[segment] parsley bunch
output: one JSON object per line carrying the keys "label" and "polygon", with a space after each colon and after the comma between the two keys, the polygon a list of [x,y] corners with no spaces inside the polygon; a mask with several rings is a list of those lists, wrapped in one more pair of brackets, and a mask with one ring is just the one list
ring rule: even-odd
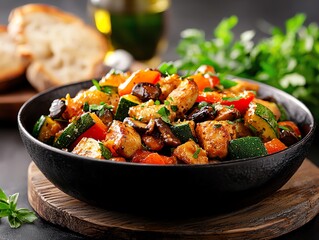
{"label": "parsley bunch", "polygon": [[35,213],[25,208],[21,208],[17,209],[17,202],[19,194],[17,193],[14,194],[9,196],[9,197],[5,194],[1,188],[0,189],[0,219],[3,217],[7,217],[11,228],[18,228],[24,223],[30,223],[37,219]]}
{"label": "parsley bunch", "polygon": [[262,39],[257,42],[253,41],[256,32],[251,30],[242,32],[238,40],[234,38],[233,28],[237,25],[238,19],[235,15],[222,20],[214,30],[213,37],[207,41],[204,32],[198,29],[186,29],[181,34],[181,39],[177,47],[177,52],[181,58],[170,65],[170,70],[174,70],[181,71],[186,73],[195,71],[199,66],[205,64],[214,66],[216,71],[222,73],[256,80],[283,90],[304,102],[310,109],[318,121],[319,117],[319,78],[319,27],[315,22],[305,26],[306,16],[303,14],[297,14],[286,21],[284,31],[277,27],[273,27],[270,32],[269,37]]}

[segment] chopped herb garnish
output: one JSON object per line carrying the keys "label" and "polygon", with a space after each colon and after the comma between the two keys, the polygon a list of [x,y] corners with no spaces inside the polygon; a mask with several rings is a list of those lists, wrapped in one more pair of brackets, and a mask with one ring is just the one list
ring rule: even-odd
{"label": "chopped herb garnish", "polygon": [[170,112],[166,107],[163,107],[159,109],[157,113],[161,115],[161,118],[164,122],[169,123],[170,123],[170,118],[169,120]]}
{"label": "chopped herb garnish", "polygon": [[176,105],[171,105],[171,108],[173,112],[177,112],[178,108],[178,106]]}
{"label": "chopped herb garnish", "polygon": [[199,156],[200,150],[202,149],[198,148],[197,148],[193,155],[193,158],[197,159]]}
{"label": "chopped herb garnish", "polygon": [[114,90],[114,87],[106,86],[100,86],[99,82],[95,79],[93,79],[92,82],[94,86],[95,86],[97,90],[101,91],[107,94],[111,94]]}
{"label": "chopped herb garnish", "polygon": [[240,96],[236,96],[234,97],[223,97],[222,100],[229,101],[230,102],[235,101],[237,101],[243,98]]}
{"label": "chopped herb garnish", "polygon": [[85,102],[83,105],[83,111],[88,112],[89,110],[89,106],[88,102]]}
{"label": "chopped herb garnish", "polygon": [[167,75],[171,75],[177,73],[177,68],[175,67],[173,62],[163,62],[158,68],[159,71],[163,74]]}
{"label": "chopped herb garnish", "polygon": [[166,106],[170,105],[170,102],[167,100],[165,100],[164,103]]}
{"label": "chopped herb garnish", "polygon": [[233,109],[234,107],[234,105],[229,105],[231,106],[224,106],[229,109]]}
{"label": "chopped herb garnish", "polygon": [[209,105],[210,104],[204,101],[202,103],[201,101],[198,105],[198,109],[200,109],[204,107]]}
{"label": "chopped herb garnish", "polygon": [[[105,104],[106,103],[101,103],[100,105],[96,104],[92,104],[90,105],[86,104],[88,105],[88,110],[85,112],[89,111],[90,112],[96,112],[99,117],[103,116],[105,114],[106,110],[110,110],[114,107],[113,106]],[[84,106],[83,109],[84,111]]]}
{"label": "chopped herb garnish", "polygon": [[280,125],[278,125],[279,129],[286,130],[286,131],[290,131],[290,129],[288,127]]}
{"label": "chopped herb garnish", "polygon": [[226,89],[230,88],[237,85],[238,83],[232,80],[226,78],[221,74],[219,74],[220,84]]}
{"label": "chopped herb garnish", "polygon": [[203,92],[213,92],[214,91],[211,87],[207,87],[203,89]]}
{"label": "chopped herb garnish", "polygon": [[222,124],[216,124],[215,123],[214,128],[221,128],[222,126]]}
{"label": "chopped herb garnish", "polygon": [[157,100],[153,103],[156,105],[160,105],[162,103],[158,100]]}
{"label": "chopped herb garnish", "polygon": [[101,86],[100,86],[98,81],[96,79],[92,79],[92,82],[94,86],[95,86],[97,90],[101,91]]}

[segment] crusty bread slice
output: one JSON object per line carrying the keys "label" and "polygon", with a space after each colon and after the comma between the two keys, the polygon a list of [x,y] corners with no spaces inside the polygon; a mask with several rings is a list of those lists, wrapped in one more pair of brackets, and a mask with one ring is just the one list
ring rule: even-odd
{"label": "crusty bread slice", "polygon": [[27,79],[37,90],[41,91],[50,87],[86,80],[96,77],[97,69],[103,62],[104,57],[108,49],[106,39],[94,28],[86,24],[79,18],[71,14],[49,5],[37,4],[28,4],[13,10],[9,17],[8,31],[18,44],[19,53],[31,62],[27,70]]}
{"label": "crusty bread slice", "polygon": [[5,90],[15,84],[17,79],[24,74],[26,67],[26,63],[23,59],[17,52],[17,47],[12,38],[8,34],[6,26],[0,26],[0,90]]}

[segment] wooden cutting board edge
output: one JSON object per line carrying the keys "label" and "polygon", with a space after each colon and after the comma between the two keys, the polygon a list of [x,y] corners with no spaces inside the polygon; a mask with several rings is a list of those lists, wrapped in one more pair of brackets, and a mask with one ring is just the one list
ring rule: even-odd
{"label": "wooden cutting board edge", "polygon": [[186,219],[182,220],[159,220],[115,212],[95,207],[79,201],[62,192],[46,179],[33,162],[29,165],[28,174],[28,196],[31,206],[41,217],[50,222],[87,236],[108,239],[208,239],[212,240],[224,238],[234,240],[246,238],[253,239],[269,239],[280,236],[301,227],[315,217],[319,212],[319,168],[306,159],[300,168],[284,187],[268,198],[252,206],[233,213],[218,216]]}

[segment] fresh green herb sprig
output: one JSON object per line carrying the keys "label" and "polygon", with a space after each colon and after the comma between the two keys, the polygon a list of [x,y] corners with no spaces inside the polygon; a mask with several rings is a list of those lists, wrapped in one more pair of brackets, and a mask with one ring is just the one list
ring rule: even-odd
{"label": "fresh green herb sprig", "polygon": [[18,228],[24,223],[32,223],[33,221],[37,219],[35,213],[25,208],[18,208],[17,210],[17,204],[19,193],[16,193],[12,195],[8,196],[4,193],[4,192],[0,187],[0,219],[3,217],[7,217],[11,228]]}
{"label": "fresh green herb sprig", "polygon": [[181,39],[177,47],[177,53],[181,56],[179,60],[161,65],[163,71],[170,73],[176,71],[187,73],[193,72],[201,65],[205,64],[213,66],[217,72],[235,76],[253,79],[268,84],[285,91],[304,102],[310,109],[318,121],[319,117],[319,77],[319,27],[315,22],[305,26],[306,14],[297,14],[286,21],[284,30],[274,26],[269,32],[269,36],[258,41],[254,41],[255,32],[251,30],[240,33],[239,39],[234,38],[233,28],[238,24],[238,17],[232,16],[221,21],[214,30],[212,38],[207,41],[204,32],[198,29],[186,29],[181,34]]}

